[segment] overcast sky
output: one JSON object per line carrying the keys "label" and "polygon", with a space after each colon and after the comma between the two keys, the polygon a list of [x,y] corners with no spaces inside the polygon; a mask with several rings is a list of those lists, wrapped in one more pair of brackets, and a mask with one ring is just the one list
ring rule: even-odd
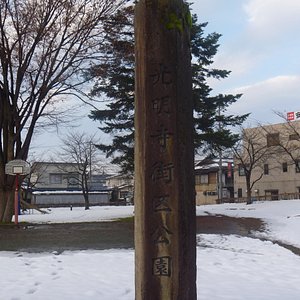
{"label": "overcast sky", "polygon": [[215,67],[232,71],[228,79],[217,81],[211,83],[216,93],[242,93],[243,97],[234,105],[228,110],[236,114],[252,112],[247,125],[255,126],[257,122],[264,123],[276,123],[284,121],[272,111],[278,111],[282,113],[300,110],[300,41],[299,37],[300,19],[300,0],[229,0],[225,1],[215,0],[196,0],[192,7],[193,13],[197,14],[200,22],[208,22],[207,33],[216,32],[221,34],[219,51],[215,58]]}
{"label": "overcast sky", "polygon": [[[233,73],[225,80],[215,80],[210,83],[214,93],[242,93],[243,97],[235,104],[229,108],[229,113],[240,114],[252,112],[245,126],[254,126],[258,124],[279,123],[284,121],[276,115],[274,111],[285,113],[289,111],[300,111],[300,41],[299,37],[300,19],[300,0],[228,0],[224,1],[216,0],[194,0],[192,7],[192,12],[198,14],[198,22],[208,22],[206,33],[216,32],[221,34],[219,51],[215,58],[214,67],[229,70]],[[66,130],[61,129],[53,134],[45,134],[37,136],[34,142],[33,150],[39,152],[53,152],[59,143],[58,134],[62,136]],[[98,124],[86,118],[81,118],[79,130],[98,134],[99,138],[103,138],[97,128]]]}

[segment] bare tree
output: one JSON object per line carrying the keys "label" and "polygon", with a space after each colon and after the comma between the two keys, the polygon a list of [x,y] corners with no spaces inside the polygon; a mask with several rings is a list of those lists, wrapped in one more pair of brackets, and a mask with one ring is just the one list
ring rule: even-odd
{"label": "bare tree", "polygon": [[[297,168],[297,172],[300,172],[300,120],[293,121],[289,121],[285,114],[279,112],[275,112],[278,116],[282,118],[284,122],[281,124],[280,133],[280,137],[278,140],[278,148],[282,155],[288,165],[295,165],[295,168]],[[270,126],[265,129],[269,134],[277,130],[272,127],[272,126]]]}
{"label": "bare tree", "polygon": [[239,142],[234,146],[232,150],[234,154],[235,158],[235,164],[239,169],[239,174],[245,176],[247,193],[247,201],[250,202],[251,200],[252,189],[255,183],[259,181],[263,177],[264,173],[264,164],[269,157],[272,153],[272,149],[267,145],[266,140],[266,135],[264,130],[260,126],[255,128],[241,129],[241,138]]}
{"label": "bare tree", "polygon": [[43,182],[42,175],[44,173],[47,171],[48,165],[42,165],[42,167],[40,163],[41,162],[36,159],[35,158],[34,162],[29,163],[30,165],[30,173],[25,176],[22,185],[23,191],[22,197],[25,202],[28,202],[28,197],[30,201],[30,194],[37,184],[39,184]]}
{"label": "bare tree", "polygon": [[81,133],[76,132],[74,133],[69,133],[63,140],[63,145],[62,150],[60,154],[60,158],[65,162],[72,163],[76,165],[76,169],[72,169],[72,175],[70,179],[77,181],[81,188],[85,203],[85,210],[89,209],[89,193],[91,185],[93,167],[96,166],[97,156],[98,151],[96,147],[97,141],[93,135],[88,135]]}
{"label": "bare tree", "polygon": [[0,157],[0,222],[10,222],[13,212],[13,195],[14,177],[5,175],[5,164],[14,159],[27,159],[29,148],[35,128],[46,117],[51,120],[51,116],[57,113],[58,101],[64,101],[67,95],[73,95],[87,101],[81,87],[86,79],[82,75],[87,68],[97,60],[101,58],[99,50],[104,38],[103,25],[111,16],[126,0],[113,1],[105,0],[0,0]]}

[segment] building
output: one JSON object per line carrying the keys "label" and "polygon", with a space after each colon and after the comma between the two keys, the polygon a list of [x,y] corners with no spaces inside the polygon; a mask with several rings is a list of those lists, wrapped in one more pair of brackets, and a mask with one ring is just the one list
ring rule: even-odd
{"label": "building", "polygon": [[196,200],[196,205],[209,204],[215,204],[222,201],[226,201],[228,199],[233,198],[234,194],[232,165],[233,161],[232,159],[222,159],[221,166],[222,164],[222,199],[218,196],[219,180],[218,181],[219,167],[220,164],[219,159],[214,159],[206,158],[196,163],[195,168],[195,178]]}
{"label": "building", "polygon": [[133,176],[129,175],[124,175],[118,174],[120,175],[115,175],[107,177],[106,182],[107,187],[113,191],[112,196],[112,197],[114,201],[121,200],[125,200],[128,202],[133,202],[134,184]]}
{"label": "building", "polygon": [[247,197],[246,171],[252,168],[250,184],[251,197],[255,199],[265,199],[272,200],[279,199],[298,198],[300,191],[300,121],[296,121],[245,129],[242,144],[239,154],[234,161],[235,168],[234,171],[234,190],[235,198],[241,200]]}
{"label": "building", "polygon": [[[82,192],[79,166],[75,163],[49,162],[34,162],[31,170],[30,179],[26,184],[25,180],[25,191],[23,194],[27,201],[40,206],[54,206],[77,205],[84,205],[84,198]],[[111,192],[105,184],[107,175],[103,174],[95,174],[88,178],[89,194],[89,199],[90,205],[98,205],[109,204]]]}
{"label": "building", "polygon": [[73,163],[46,162],[45,162],[34,162],[31,171],[30,182],[34,190],[46,191],[67,190],[73,191],[74,190],[80,190],[79,179],[79,170],[77,164]]}

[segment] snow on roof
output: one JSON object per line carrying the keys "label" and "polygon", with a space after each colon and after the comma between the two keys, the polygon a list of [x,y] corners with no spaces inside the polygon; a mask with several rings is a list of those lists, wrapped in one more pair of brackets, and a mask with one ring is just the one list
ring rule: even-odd
{"label": "snow on roof", "polygon": [[[203,170],[214,169],[219,168],[219,159],[211,159],[209,160],[203,160],[198,162],[195,166],[195,170]],[[229,163],[233,164],[233,159],[224,158],[223,160],[222,158],[222,166],[223,168],[227,168]]]}
{"label": "snow on roof", "polygon": [[[33,191],[32,194],[36,195],[40,195],[44,194],[48,195],[63,194],[82,194],[82,191],[78,190],[74,191],[60,190],[56,190],[54,191]],[[107,191],[89,191],[89,194],[107,194]]]}

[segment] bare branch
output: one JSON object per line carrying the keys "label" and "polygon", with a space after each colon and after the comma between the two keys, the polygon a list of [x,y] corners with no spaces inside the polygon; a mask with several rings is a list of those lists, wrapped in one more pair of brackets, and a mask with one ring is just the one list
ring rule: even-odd
{"label": "bare branch", "polygon": [[[103,29],[106,23],[119,8],[127,2],[126,0],[43,0],[0,0],[0,198],[4,191],[11,188],[13,180],[5,175],[4,169],[7,162],[16,158],[26,160],[31,142],[36,126],[41,124],[40,120],[46,116],[51,120],[58,122],[58,107],[64,95],[74,95],[88,103],[88,96],[82,92],[81,86],[87,82],[86,70],[101,59],[100,47],[106,37]],[[3,217],[6,211],[11,214],[10,206],[12,202],[3,196],[0,200],[0,222],[4,219],[9,220],[11,216]],[[51,109],[51,105],[57,109]]]}
{"label": "bare branch", "polygon": [[98,151],[95,145],[98,143],[94,135],[88,135],[84,133],[75,132],[71,132],[62,140],[63,144],[61,152],[59,153],[59,157],[64,161],[70,163],[76,164],[77,168],[76,172],[79,176],[77,177],[82,190],[83,196],[84,196],[86,209],[88,208],[89,204],[88,194],[90,189],[93,168],[98,160]]}

